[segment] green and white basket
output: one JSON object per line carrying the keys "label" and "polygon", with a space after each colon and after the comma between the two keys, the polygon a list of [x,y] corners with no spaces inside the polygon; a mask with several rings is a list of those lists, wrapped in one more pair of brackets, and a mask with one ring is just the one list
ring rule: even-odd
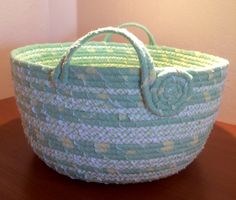
{"label": "green and white basket", "polygon": [[[76,179],[106,183],[130,183],[150,181],[162,178],[174,174],[183,169],[193,161],[203,148],[213,125],[220,101],[227,69],[228,61],[222,58],[194,51],[190,51],[156,45],[153,37],[145,27],[134,23],[129,23],[117,28],[113,27],[100,28],[87,34],[74,43],[48,44],[32,45],[14,50],[11,54],[12,70],[18,107],[21,114],[24,131],[34,151],[46,164],[60,173]],[[150,45],[145,45],[134,35],[122,27],[130,25],[139,27],[147,32],[150,41]],[[117,34],[126,38],[130,44],[108,42],[112,34]],[[103,42],[91,42],[90,40],[101,34],[108,34]]]}

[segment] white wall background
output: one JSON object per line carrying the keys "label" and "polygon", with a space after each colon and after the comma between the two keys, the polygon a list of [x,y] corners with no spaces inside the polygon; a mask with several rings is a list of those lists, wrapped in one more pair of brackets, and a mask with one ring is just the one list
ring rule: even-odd
{"label": "white wall background", "polygon": [[60,0],[42,0],[38,1],[32,0],[22,0],[18,1],[14,0],[8,0],[0,4],[0,99],[6,98],[14,95],[11,77],[9,59],[9,54],[12,49],[29,44],[47,42],[57,42],[71,40],[75,40],[77,36],[77,29],[78,25],[77,20],[78,19],[77,12],[77,0],[71,0],[66,1]]}

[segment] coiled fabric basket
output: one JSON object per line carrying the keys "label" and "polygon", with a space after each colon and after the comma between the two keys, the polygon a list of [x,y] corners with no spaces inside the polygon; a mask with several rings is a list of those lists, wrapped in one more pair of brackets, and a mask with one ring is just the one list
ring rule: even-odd
{"label": "coiled fabric basket", "polygon": [[[17,102],[21,115],[25,133],[34,151],[46,164],[60,173],[72,178],[95,182],[110,183],[130,183],[151,181],[174,174],[183,169],[193,161],[203,148],[211,130],[219,105],[228,63],[225,59],[198,52],[156,45],[153,37],[145,27],[132,23],[121,26],[135,25],[147,32],[150,41],[150,45],[145,45],[134,35],[124,28],[106,27],[90,32],[74,43],[48,44],[33,45],[16,49],[11,53],[12,71],[15,87]],[[130,43],[116,43],[108,42],[112,34],[117,34],[126,38]],[[92,42],[91,39],[102,34],[108,34],[103,42]]]}

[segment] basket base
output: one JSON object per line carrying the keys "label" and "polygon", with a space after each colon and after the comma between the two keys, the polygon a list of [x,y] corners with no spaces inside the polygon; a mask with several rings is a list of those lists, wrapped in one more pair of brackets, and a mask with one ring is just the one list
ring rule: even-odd
{"label": "basket base", "polygon": [[32,148],[36,154],[46,165],[54,170],[60,174],[70,177],[72,179],[76,179],[88,182],[92,182],[106,184],[132,184],[137,183],[150,182],[154,181],[171,176],[172,175],[176,174],[184,169],[194,161],[194,160],[202,150],[204,146],[192,157],[185,161],[187,162],[177,166],[172,164],[170,164],[168,168],[159,170],[160,171],[151,171],[143,173],[122,174],[112,171],[112,169],[107,173],[103,173],[87,171],[78,168],[72,167],[74,166],[69,167],[65,165],[61,165],[61,163],[52,161],[47,159],[38,153],[36,149]]}

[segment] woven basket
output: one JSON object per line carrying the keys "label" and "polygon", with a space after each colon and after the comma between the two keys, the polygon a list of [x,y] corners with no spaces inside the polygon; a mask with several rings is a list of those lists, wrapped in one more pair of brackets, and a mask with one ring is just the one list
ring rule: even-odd
{"label": "woven basket", "polygon": [[[155,45],[154,39],[144,26],[130,23],[125,25],[137,26],[147,32],[150,41],[150,45],[145,45],[134,35],[124,28],[107,27],[90,32],[74,43],[32,45],[14,50],[11,55],[12,70],[18,107],[21,114],[24,131],[34,151],[46,164],[60,173],[72,178],[95,182],[110,183],[129,183],[151,181],[174,174],[183,169],[193,161],[203,148],[211,130],[219,105],[228,63],[225,59],[198,52]],[[126,38],[131,44],[108,42],[112,34],[117,34]],[[104,42],[90,42],[92,38],[102,34],[108,34]]]}

